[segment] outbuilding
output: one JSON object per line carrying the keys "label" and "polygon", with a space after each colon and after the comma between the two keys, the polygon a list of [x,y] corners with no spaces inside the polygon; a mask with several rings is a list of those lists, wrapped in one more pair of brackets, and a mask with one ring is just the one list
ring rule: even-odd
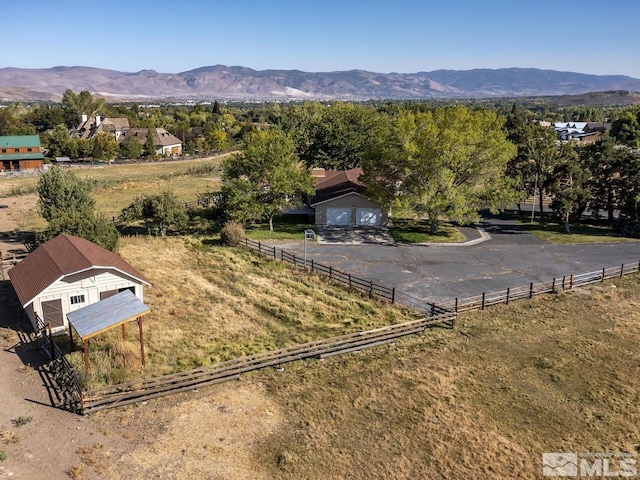
{"label": "outbuilding", "polygon": [[9,271],[9,277],[24,310],[37,331],[38,318],[42,319],[45,325],[50,322],[54,332],[62,332],[68,327],[67,314],[127,290],[132,292],[143,303],[143,285],[151,286],[150,282],[120,256],[84,239],[66,234],[61,234],[40,246]]}
{"label": "outbuilding", "polygon": [[364,195],[365,186],[358,179],[363,172],[361,168],[341,171],[321,171],[315,170],[313,174],[316,180],[316,191],[315,196],[311,198],[310,205],[315,211],[315,225],[340,226],[381,226],[387,224],[388,214],[379,201],[368,198]]}

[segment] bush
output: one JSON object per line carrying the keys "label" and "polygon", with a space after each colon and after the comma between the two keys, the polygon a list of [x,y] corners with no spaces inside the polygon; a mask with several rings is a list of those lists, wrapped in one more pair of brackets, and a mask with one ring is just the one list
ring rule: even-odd
{"label": "bush", "polygon": [[221,244],[229,246],[236,246],[241,243],[245,236],[243,225],[238,222],[230,221],[225,224],[221,230],[220,234],[221,238]]}
{"label": "bush", "polygon": [[7,456],[6,452],[2,450],[0,450],[0,462],[4,462],[2,461],[6,460]]}

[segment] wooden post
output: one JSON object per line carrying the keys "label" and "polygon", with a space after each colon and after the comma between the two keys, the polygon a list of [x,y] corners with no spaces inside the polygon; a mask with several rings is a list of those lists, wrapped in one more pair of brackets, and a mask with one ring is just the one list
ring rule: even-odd
{"label": "wooden post", "polygon": [[315,271],[314,270],[314,261],[312,258],[311,263],[311,272]]}
{"label": "wooden post", "polygon": [[506,302],[507,306],[509,304],[510,290],[510,286],[509,288],[507,288]]}
{"label": "wooden post", "polygon": [[140,347],[141,355],[141,360],[142,366],[145,366],[144,342],[143,339],[143,332],[142,317],[138,317],[137,322],[138,322],[139,330]]}
{"label": "wooden post", "polygon": [[604,282],[605,278],[605,268],[603,268],[602,271],[602,277],[601,282]]}
{"label": "wooden post", "polygon": [[331,280],[332,276],[332,266],[329,266],[329,277]]}
{"label": "wooden post", "polygon": [[555,293],[555,289],[556,279],[554,276],[552,283],[552,293]]}
{"label": "wooden post", "polygon": [[565,288],[565,277],[567,277],[563,275],[562,282],[562,289],[564,292]]}
{"label": "wooden post", "polygon": [[50,351],[51,359],[55,361],[54,339],[53,341],[51,321],[50,323],[49,321],[47,325],[48,326],[49,340]]}
{"label": "wooden post", "polygon": [[89,370],[89,366],[88,347],[88,340],[83,338],[84,356],[85,370],[88,375]]}
{"label": "wooden post", "polygon": [[485,292],[483,292],[482,297],[482,304],[481,309],[484,310],[485,308]]}
{"label": "wooden post", "polygon": [[435,305],[433,302],[431,305],[431,316],[434,316],[435,314]]}
{"label": "wooden post", "polygon": [[620,279],[623,275],[624,267],[624,264],[621,265],[620,274]]}
{"label": "wooden post", "polygon": [[284,250],[281,250],[281,261],[284,261]]}
{"label": "wooden post", "polygon": [[245,237],[245,247],[249,248],[248,247],[248,238]]}
{"label": "wooden post", "polygon": [[349,272],[348,277],[348,284],[350,288],[352,286],[351,275]]}
{"label": "wooden post", "polygon": [[276,247],[274,245],[273,250],[273,258],[276,259],[277,257],[276,251]]}
{"label": "wooden post", "polygon": [[458,297],[456,297],[455,300],[455,312],[457,315],[458,311]]}
{"label": "wooden post", "polygon": [[122,336],[123,340],[126,340],[126,332],[125,323],[122,323],[121,328],[122,326]]}
{"label": "wooden post", "polygon": [[373,295],[373,286],[372,281],[370,281],[369,296],[370,297],[374,296]]}
{"label": "wooden post", "polygon": [[572,290],[573,286],[573,274],[571,274],[570,277],[570,284],[569,289]]}
{"label": "wooden post", "polygon": [[73,329],[70,323],[69,325],[69,329],[70,345],[70,349],[72,353],[74,350],[74,343],[72,329],[73,331]]}
{"label": "wooden post", "polygon": [[533,296],[533,282],[531,282],[530,285],[530,298],[534,297]]}
{"label": "wooden post", "polygon": [[392,289],[392,296],[391,303],[393,304],[395,303],[396,295],[396,289],[394,286]]}
{"label": "wooden post", "polygon": [[258,248],[259,246],[258,250],[260,254],[261,252],[261,242],[258,242]]}

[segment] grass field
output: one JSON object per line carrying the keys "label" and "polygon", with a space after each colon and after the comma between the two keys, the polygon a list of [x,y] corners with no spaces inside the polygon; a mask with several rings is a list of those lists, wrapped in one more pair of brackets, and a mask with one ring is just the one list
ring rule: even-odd
{"label": "grass field", "polygon": [[393,227],[389,228],[389,232],[396,242],[401,243],[455,243],[465,241],[464,235],[454,227],[449,225],[440,225],[436,234],[430,234],[430,224],[426,221],[406,219],[397,219],[393,218]]}
{"label": "grass field", "polygon": [[[97,210],[110,217],[116,216],[138,196],[147,193],[156,193],[166,190],[171,190],[183,201],[194,201],[198,194],[219,190],[220,184],[219,166],[222,156],[184,161],[115,165],[96,168],[85,167],[72,170],[80,177],[93,179],[94,185],[93,195],[96,200]],[[37,176],[0,178],[0,198],[14,197],[36,193]],[[37,220],[25,218],[24,226],[41,226]],[[37,217],[35,210],[31,214]]]}
{"label": "grass field", "polygon": [[105,412],[94,419],[114,435],[120,431],[133,441],[130,433],[145,429],[145,441],[138,441],[135,450],[111,465],[115,472],[134,478],[150,478],[169,471],[177,478],[249,478],[266,479],[387,478],[542,479],[542,452],[640,452],[640,378],[637,374],[640,357],[640,276],[635,275],[568,293],[542,296],[460,315],[455,331],[435,328],[384,346],[330,359],[301,361],[286,365],[284,371],[267,369],[244,375],[242,380],[159,400],[144,407],[131,407]]}
{"label": "grass field", "polygon": [[[135,326],[130,326],[126,341],[122,341],[119,328],[108,332],[90,343],[91,375],[87,380],[90,388],[102,383],[117,383],[138,375],[155,376],[205,365],[247,354],[261,352],[290,345],[409,320],[416,318],[407,310],[377,302],[281,263],[256,256],[248,251],[207,245],[198,240],[182,238],[122,238],[120,254],[149,279],[154,287],[145,289],[145,300],[152,312],[144,318],[147,367],[140,369],[138,336]],[[73,363],[82,369],[81,351],[71,355]]]}
{"label": "grass field", "polygon": [[513,218],[520,226],[539,239],[552,243],[562,243],[566,244],[589,243],[628,242],[640,241],[640,239],[625,237],[606,226],[586,224],[578,225],[571,225],[571,233],[565,233],[563,224],[549,221],[537,221],[533,223],[518,217]]}

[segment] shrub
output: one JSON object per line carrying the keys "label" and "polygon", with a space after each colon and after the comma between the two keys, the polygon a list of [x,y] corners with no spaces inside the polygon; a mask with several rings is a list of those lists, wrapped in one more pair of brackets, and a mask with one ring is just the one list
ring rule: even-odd
{"label": "shrub", "polygon": [[0,450],[0,463],[6,460],[7,456],[6,452],[2,450]]}
{"label": "shrub", "polygon": [[238,222],[230,221],[225,224],[221,230],[220,234],[221,238],[221,244],[229,246],[236,246],[241,243],[245,236],[243,225]]}

